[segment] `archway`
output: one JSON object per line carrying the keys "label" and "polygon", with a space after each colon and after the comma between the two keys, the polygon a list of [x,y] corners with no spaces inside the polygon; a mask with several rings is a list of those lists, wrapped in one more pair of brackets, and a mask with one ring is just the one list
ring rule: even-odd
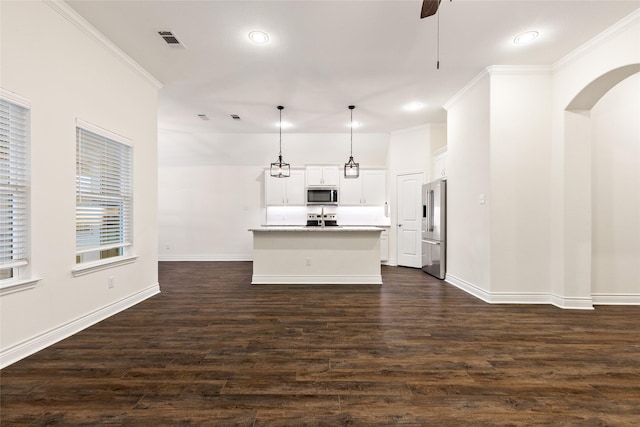
{"label": "archway", "polygon": [[565,295],[575,295],[582,296],[585,303],[599,302],[593,301],[592,280],[592,260],[593,246],[592,226],[593,222],[592,201],[592,128],[591,111],[602,97],[621,82],[631,76],[640,72],[640,63],[634,63],[614,69],[598,77],[580,91],[567,106],[564,113],[564,139],[565,147],[564,168],[565,208],[564,231]]}

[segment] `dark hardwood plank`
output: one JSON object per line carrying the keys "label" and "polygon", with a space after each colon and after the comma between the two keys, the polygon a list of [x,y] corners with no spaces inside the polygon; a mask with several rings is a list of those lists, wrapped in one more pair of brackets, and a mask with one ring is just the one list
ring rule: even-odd
{"label": "dark hardwood plank", "polygon": [[418,270],[383,266],[383,286],[250,286],[251,262],[170,262],[158,266],[162,293],[5,369],[0,372],[0,425],[219,425],[223,426],[362,425],[450,426],[531,425],[640,426],[640,307],[600,306],[593,311],[568,311],[545,305],[488,305]]}

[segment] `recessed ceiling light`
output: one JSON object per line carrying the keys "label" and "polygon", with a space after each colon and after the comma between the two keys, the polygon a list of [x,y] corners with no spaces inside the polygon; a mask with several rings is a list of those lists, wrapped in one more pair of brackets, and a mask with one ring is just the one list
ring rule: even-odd
{"label": "recessed ceiling light", "polygon": [[514,38],[514,43],[519,45],[526,44],[527,44],[535,40],[539,35],[540,34],[536,31],[530,31],[523,33]]}
{"label": "recessed ceiling light", "polygon": [[423,109],[425,105],[421,102],[419,102],[415,101],[417,102],[412,102],[407,104],[402,108],[407,111],[417,111]]}
{"label": "recessed ceiling light", "polygon": [[262,31],[253,31],[248,34],[249,39],[255,43],[260,44],[264,44],[268,42],[269,40],[269,35],[266,33]]}

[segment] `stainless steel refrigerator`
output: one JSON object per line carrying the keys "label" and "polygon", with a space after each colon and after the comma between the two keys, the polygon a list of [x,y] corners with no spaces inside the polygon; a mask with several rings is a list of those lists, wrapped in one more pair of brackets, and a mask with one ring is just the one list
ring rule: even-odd
{"label": "stainless steel refrigerator", "polygon": [[440,279],[445,279],[446,263],[446,181],[440,179],[430,183],[423,185],[422,190],[422,259],[422,270]]}

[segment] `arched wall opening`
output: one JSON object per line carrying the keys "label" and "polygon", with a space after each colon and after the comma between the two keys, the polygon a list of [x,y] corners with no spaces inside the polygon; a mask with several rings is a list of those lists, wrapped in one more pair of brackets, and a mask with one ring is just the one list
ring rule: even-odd
{"label": "arched wall opening", "polygon": [[[610,71],[598,77],[580,91],[567,106],[564,113],[565,173],[565,199],[564,203],[565,221],[564,233],[565,249],[565,295],[589,296],[594,304],[624,304],[639,303],[640,288],[637,284],[639,274],[640,244],[633,236],[640,235],[640,215],[636,216],[640,211],[640,172],[633,172],[640,170],[640,125],[638,113],[640,106],[640,92],[628,93],[616,89],[624,84],[633,91],[640,86],[633,81],[640,81],[640,64],[630,64]],[[609,102],[601,108],[598,104],[601,99],[607,99],[610,92],[617,92],[618,101]],[[621,137],[617,130],[624,123],[631,128]],[[617,128],[612,128],[611,117],[621,120]],[[604,132],[609,132],[616,140],[607,141]],[[614,162],[623,160],[620,167],[622,171],[617,170]],[[635,123],[627,123],[623,117],[631,120],[636,117]],[[608,105],[616,111],[607,111]]]}

